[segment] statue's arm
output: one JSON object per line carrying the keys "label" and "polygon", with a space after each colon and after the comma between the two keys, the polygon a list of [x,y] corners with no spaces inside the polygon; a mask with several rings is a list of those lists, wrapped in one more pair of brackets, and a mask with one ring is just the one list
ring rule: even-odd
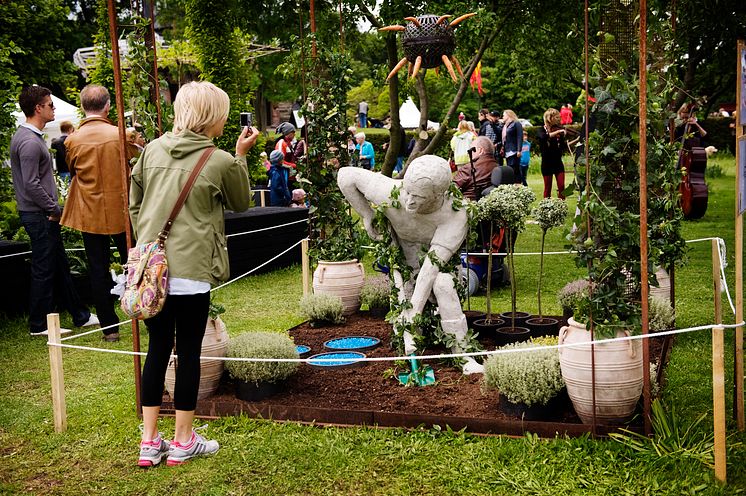
{"label": "statue's arm", "polygon": [[455,252],[453,249],[438,245],[432,245],[422,264],[419,272],[417,276],[413,294],[411,300],[412,307],[409,315],[413,316],[421,313],[432,291],[436,279],[441,269],[431,260],[431,256],[435,258],[443,265],[447,263]]}
{"label": "statue's arm", "polygon": [[343,167],[338,170],[337,182],[341,191],[352,207],[362,218],[369,235],[375,239],[380,239],[380,235],[373,229],[373,221],[375,213],[370,203],[379,204],[390,200],[390,193],[396,182],[390,178],[364,169],[354,167]]}

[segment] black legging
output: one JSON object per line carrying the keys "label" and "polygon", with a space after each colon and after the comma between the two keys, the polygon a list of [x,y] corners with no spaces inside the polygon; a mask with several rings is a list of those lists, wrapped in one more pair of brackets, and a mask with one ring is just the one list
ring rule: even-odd
{"label": "black legging", "polygon": [[190,411],[195,410],[200,378],[200,351],[207,321],[210,296],[207,292],[193,295],[169,295],[160,313],[154,317],[145,320],[150,336],[147,356],[143,370],[141,396],[142,405],[148,407],[161,406],[166,371],[176,337],[176,354],[178,358],[174,396],[174,406],[176,410]]}

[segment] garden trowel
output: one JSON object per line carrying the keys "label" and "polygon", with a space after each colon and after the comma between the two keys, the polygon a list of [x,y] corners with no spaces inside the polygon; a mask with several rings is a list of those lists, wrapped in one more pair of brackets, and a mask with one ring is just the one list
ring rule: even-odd
{"label": "garden trowel", "polygon": [[[425,365],[420,368],[418,364],[418,360],[415,358],[411,358],[410,360],[411,366],[411,373],[403,372],[397,375],[399,382],[404,385],[414,384],[421,386],[431,385],[435,383],[435,378],[433,369],[429,365]],[[409,356],[416,357],[415,353]]]}

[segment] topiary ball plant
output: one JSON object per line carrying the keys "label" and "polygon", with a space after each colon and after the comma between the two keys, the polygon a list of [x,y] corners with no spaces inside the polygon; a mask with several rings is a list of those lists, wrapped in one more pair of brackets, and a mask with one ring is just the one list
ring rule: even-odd
{"label": "topiary ball plant", "polygon": [[557,198],[544,198],[539,202],[538,206],[533,209],[532,214],[537,221],[542,231],[540,257],[540,266],[537,296],[539,319],[543,318],[541,302],[542,281],[543,277],[545,237],[548,230],[563,225],[568,213],[568,208],[566,203],[563,199]]}
{"label": "topiary ball plant", "polygon": [[307,295],[301,298],[300,303],[300,311],[303,316],[310,321],[312,326],[319,326],[327,324],[342,324],[345,320],[343,314],[344,310],[341,298],[337,296],[326,294],[317,293]]}
{"label": "topiary ball plant", "polygon": [[[283,333],[271,332],[247,332],[232,338],[228,347],[227,356],[237,358],[300,358],[294,343],[289,336]],[[257,385],[261,383],[275,383],[286,379],[296,371],[299,363],[293,362],[282,362],[226,361],[225,366],[232,378]]]}
{"label": "topiary ball plant", "polygon": [[[524,404],[528,407],[535,405],[545,405],[560,392],[565,385],[562,376],[560,367],[559,356],[556,349],[541,349],[530,351],[499,354],[491,356],[484,364],[484,385],[488,388],[495,388],[506,398],[511,402]],[[540,343],[531,341],[511,344],[500,348],[501,350],[518,349],[524,349],[558,343],[558,338],[543,338]]]}

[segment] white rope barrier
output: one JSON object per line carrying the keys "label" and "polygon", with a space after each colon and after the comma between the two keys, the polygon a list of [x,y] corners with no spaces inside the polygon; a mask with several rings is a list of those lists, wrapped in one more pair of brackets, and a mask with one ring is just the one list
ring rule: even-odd
{"label": "white rope barrier", "polygon": [[[201,356],[199,360],[206,361],[265,362],[298,363],[315,363],[348,361],[353,362],[385,362],[409,360],[414,358],[420,360],[433,360],[453,358],[462,358],[528,352],[586,346],[593,344],[614,343],[628,341],[661,337],[717,328],[729,329],[746,326],[746,321],[735,324],[712,324],[659,332],[643,335],[627,336],[601,340],[595,340],[577,343],[538,346],[527,348],[517,348],[499,349],[488,351],[431,355],[380,357],[370,357],[349,359],[341,358],[266,358],[236,357],[223,357]],[[99,348],[59,343],[48,343],[48,346],[55,347],[93,351],[134,356],[146,356],[148,353],[122,350]],[[178,358],[178,355],[171,355],[171,358]]]}

